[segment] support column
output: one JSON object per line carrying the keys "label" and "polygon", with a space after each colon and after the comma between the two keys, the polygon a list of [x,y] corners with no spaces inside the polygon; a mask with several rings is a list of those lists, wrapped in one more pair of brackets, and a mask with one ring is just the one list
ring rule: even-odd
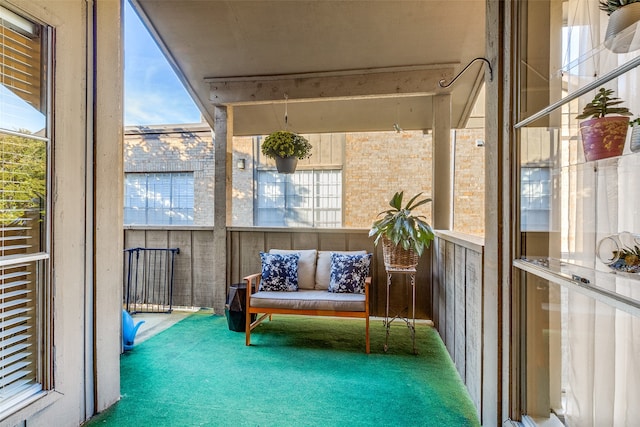
{"label": "support column", "polygon": [[433,133],[432,137],[433,155],[432,181],[433,189],[433,201],[432,205],[433,215],[433,228],[439,230],[451,230],[453,223],[453,191],[452,162],[453,156],[451,144],[451,98],[450,94],[442,94],[433,97]]}
{"label": "support column", "polygon": [[233,112],[233,107],[229,106],[215,106],[214,129],[214,219],[213,242],[213,306],[215,314],[223,314],[227,287],[227,224],[231,217],[232,203],[232,172],[231,168],[232,162]]}

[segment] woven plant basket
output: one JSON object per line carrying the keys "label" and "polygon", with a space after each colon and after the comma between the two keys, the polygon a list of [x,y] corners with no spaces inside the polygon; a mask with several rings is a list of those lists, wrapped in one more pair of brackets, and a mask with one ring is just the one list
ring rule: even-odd
{"label": "woven plant basket", "polygon": [[396,245],[390,240],[383,236],[382,240],[383,248],[383,255],[385,268],[390,269],[411,269],[417,266],[419,259],[418,254],[412,249],[406,250],[400,245]]}

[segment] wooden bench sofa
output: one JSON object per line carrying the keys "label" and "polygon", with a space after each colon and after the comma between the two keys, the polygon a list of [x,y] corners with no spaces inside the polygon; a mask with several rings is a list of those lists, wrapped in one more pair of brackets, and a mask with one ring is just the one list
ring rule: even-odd
{"label": "wooden bench sofa", "polygon": [[316,316],[329,316],[359,318],[365,318],[365,331],[366,353],[370,353],[369,324],[369,291],[371,283],[371,278],[368,274],[364,281],[363,292],[328,292],[331,280],[332,253],[343,255],[367,255],[366,251],[354,251],[346,252],[342,251],[290,250],[272,250],[268,254],[298,254],[298,291],[284,291],[262,290],[260,285],[262,273],[252,274],[243,278],[247,285],[246,306],[246,346],[251,345],[251,331],[267,317],[271,318],[273,314],[290,314]]}

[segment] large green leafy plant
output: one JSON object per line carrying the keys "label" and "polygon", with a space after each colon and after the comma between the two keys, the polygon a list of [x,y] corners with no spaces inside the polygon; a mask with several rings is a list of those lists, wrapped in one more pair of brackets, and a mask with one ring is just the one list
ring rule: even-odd
{"label": "large green leafy plant", "polygon": [[615,11],[629,4],[640,2],[640,0],[603,0],[599,2],[599,6],[600,10],[605,11],[607,15],[611,15]]}
{"label": "large green leafy plant", "polygon": [[265,156],[273,158],[278,157],[295,157],[299,159],[303,159],[311,156],[311,151],[312,147],[308,140],[299,134],[287,131],[277,131],[267,136],[262,144],[261,151]]}
{"label": "large green leafy plant", "polygon": [[397,192],[388,204],[393,208],[382,212],[377,215],[383,217],[373,222],[369,235],[371,237],[375,236],[375,245],[385,236],[396,245],[401,245],[405,250],[414,249],[419,256],[423,253],[424,249],[429,247],[434,238],[434,234],[430,225],[426,222],[426,218],[421,215],[415,215],[411,212],[418,207],[432,201],[428,198],[418,199],[423,193],[419,193],[409,200],[409,202],[403,207],[403,192]]}
{"label": "large green leafy plant", "polygon": [[623,116],[631,116],[632,114],[627,107],[617,107],[615,106],[625,102],[619,98],[613,96],[614,91],[611,89],[600,88],[592,101],[585,106],[582,113],[576,117],[577,119],[596,118],[601,118],[611,114],[617,114]]}

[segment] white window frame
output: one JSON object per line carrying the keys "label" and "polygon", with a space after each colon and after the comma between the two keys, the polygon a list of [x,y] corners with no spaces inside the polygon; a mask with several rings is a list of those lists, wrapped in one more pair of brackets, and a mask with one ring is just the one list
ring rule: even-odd
{"label": "white window frame", "polygon": [[[320,228],[341,228],[343,221],[343,208],[342,185],[343,175],[341,169],[319,169],[300,169],[291,175],[280,174],[270,169],[261,169],[257,170],[254,206],[254,225],[259,226],[282,226]],[[322,177],[329,174],[339,174],[335,195],[328,194],[325,190],[330,187],[322,182]],[[266,222],[262,220],[261,212],[267,209],[276,210],[280,213],[272,217],[282,219],[282,221]],[[310,174],[311,181],[304,185],[296,181]],[[336,220],[326,219],[334,211]],[[331,206],[321,203],[322,200],[327,200]],[[270,177],[269,181],[265,182],[262,177]],[[308,195],[302,195],[305,191]],[[270,190],[266,187],[272,186]]]}
{"label": "white window frame", "polygon": [[[30,35],[29,31],[39,31],[41,53],[39,64],[41,74],[45,79],[34,99],[32,94],[25,94],[25,89],[0,76],[0,83],[10,92],[23,93],[22,112],[15,112],[19,105],[3,104],[4,114],[22,114],[27,104],[37,98],[43,99],[40,107],[44,112],[44,135],[8,127],[16,122],[2,120],[5,127],[0,127],[0,133],[4,137],[18,137],[45,144],[45,169],[46,191],[38,220],[38,246],[32,251],[34,244],[28,239],[33,238],[29,231],[37,228],[25,218],[0,222],[0,322],[2,326],[0,337],[0,418],[3,419],[53,389],[53,376],[52,307],[53,303],[51,284],[51,222],[52,214],[51,191],[52,175],[51,104],[53,56],[53,28],[37,24],[0,6],[2,14],[0,47],[6,55],[11,55],[4,38],[11,30],[15,34]],[[25,202],[17,196],[2,192],[4,200],[14,202]],[[16,171],[6,173],[15,184]],[[29,211],[35,207],[27,204]],[[24,84],[31,84],[25,79]],[[26,354],[22,359],[19,354]],[[10,151],[9,144],[5,148]]]}
{"label": "white window frame", "polygon": [[[174,172],[125,172],[125,188],[124,225],[182,226],[194,224],[195,200],[195,181],[193,172]],[[185,197],[182,195],[174,196],[174,182],[175,178],[186,178],[190,183],[190,193],[186,197],[190,202],[184,207],[176,207],[177,197]],[[164,181],[163,185],[168,185],[169,195],[156,193],[150,195],[149,186],[149,180],[155,177],[169,178],[168,183]],[[144,188],[137,189],[138,194],[130,194],[130,191],[137,191],[132,187],[136,185],[131,178],[144,177]],[[144,216],[144,221],[133,222],[127,219],[133,216],[127,212],[135,212],[136,208],[142,211],[140,216]],[[131,200],[138,200],[142,201],[143,206],[131,206]],[[166,221],[153,221],[154,217],[166,218]],[[161,207],[157,207],[158,197],[162,198],[160,202]],[[184,215],[188,219],[182,219]]]}

